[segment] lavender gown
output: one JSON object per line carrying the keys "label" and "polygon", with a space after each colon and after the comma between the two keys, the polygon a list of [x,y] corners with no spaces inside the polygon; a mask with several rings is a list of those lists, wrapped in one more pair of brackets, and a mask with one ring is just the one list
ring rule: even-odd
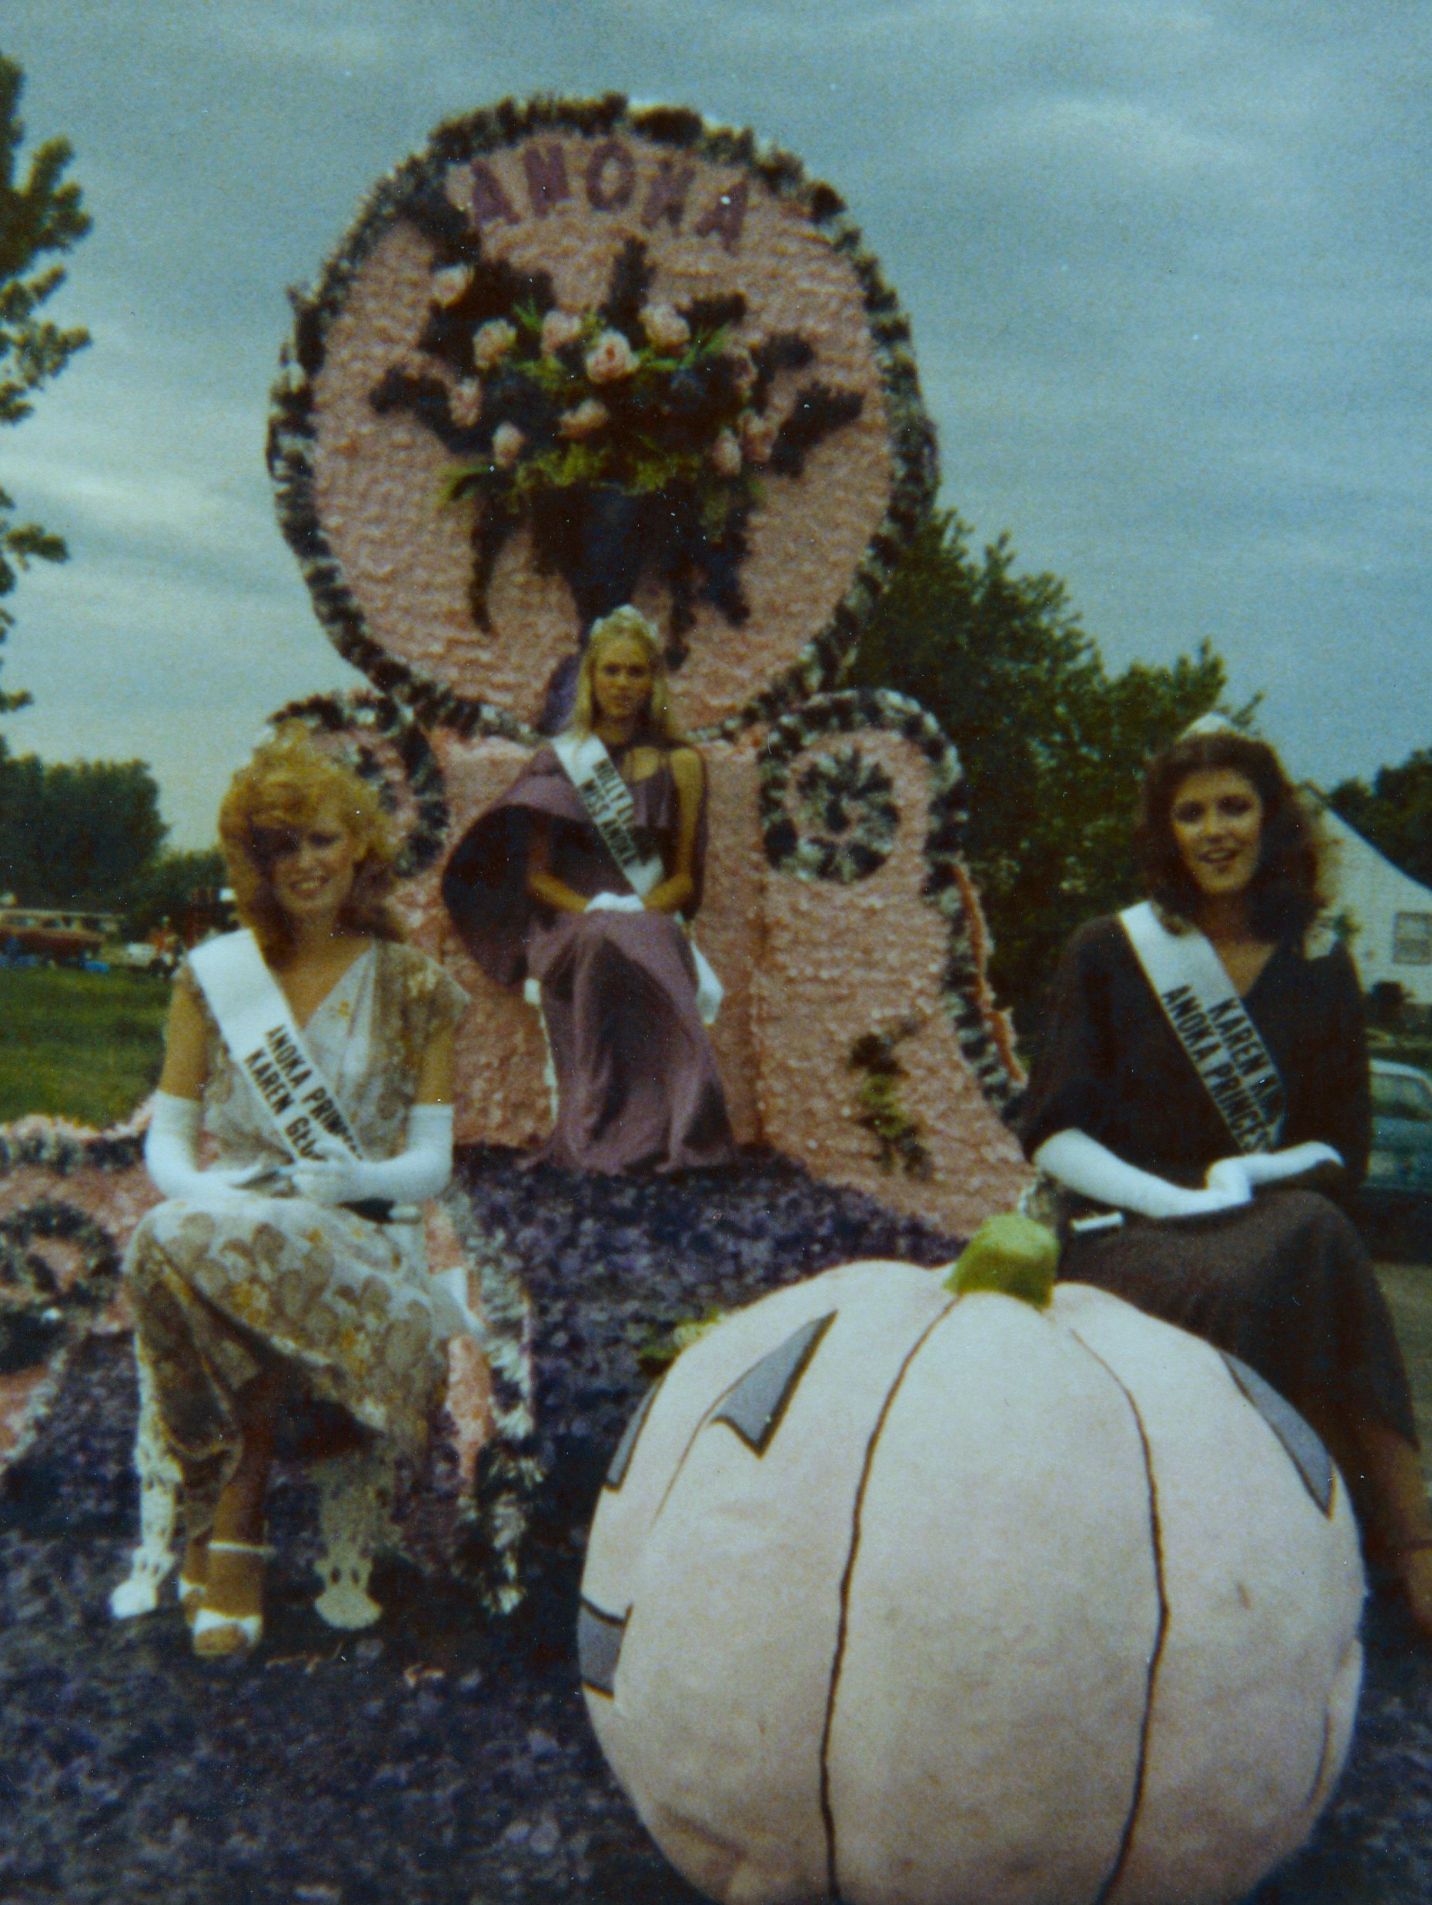
{"label": "lavender gown", "polygon": [[[694,965],[686,936],[675,920],[661,913],[565,913],[533,901],[526,888],[531,823],[538,816],[549,824],[549,871],[581,895],[629,890],[555,755],[544,747],[510,789],[474,823],[455,851],[444,874],[443,897],[471,955],[497,982],[511,986],[530,976],[538,980],[560,1097],[556,1125],[538,1156],[563,1167],[607,1173],[719,1166],[733,1161],[734,1145],[716,1061],[696,1007]],[[677,832],[678,800],[668,759],[653,775],[631,784],[638,847],[670,863]],[[704,797],[694,867],[696,891],[687,913],[699,905],[705,848]]]}

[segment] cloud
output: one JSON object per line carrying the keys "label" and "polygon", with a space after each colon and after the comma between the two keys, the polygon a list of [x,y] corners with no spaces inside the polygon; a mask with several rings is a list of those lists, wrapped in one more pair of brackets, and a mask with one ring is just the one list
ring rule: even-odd
{"label": "cloud", "polygon": [[288,322],[283,286],[315,277],[371,185],[445,118],[513,92],[621,90],[689,104],[789,146],[841,191],[912,315],[925,388],[944,440],[945,494],[983,538],[1009,528],[1027,566],[1059,572],[1112,660],[1165,659],[1214,634],[1245,693],[1270,682],[1269,724],[1329,780],[1427,744],[1426,622],[1432,589],[1425,440],[1432,371],[1427,312],[1432,126],[1424,106],[1432,10],[1360,0],[1061,0],[734,0],[676,8],[664,0],[335,0],[233,0],[209,9],[143,0],[9,0],[6,48],[26,66],[33,133],[67,132],[97,224],[73,259],[62,312],[96,337],[6,445],[7,479],[24,507],[71,535],[73,563],[22,583],[6,685],[45,684],[35,726],[64,751],[46,704],[91,678],[104,683],[115,750],[126,751],[142,699],[189,715],[206,693],[215,728],[285,696],[273,684],[336,669],[272,519],[260,454],[268,383]]}

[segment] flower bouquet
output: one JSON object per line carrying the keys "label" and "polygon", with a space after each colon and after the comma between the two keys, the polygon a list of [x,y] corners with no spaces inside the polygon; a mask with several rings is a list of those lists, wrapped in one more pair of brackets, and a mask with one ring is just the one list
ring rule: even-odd
{"label": "flower bouquet", "polygon": [[489,629],[488,591],[499,554],[518,527],[529,526],[536,566],[561,575],[570,589],[582,628],[632,596],[644,576],[665,586],[669,599],[669,660],[679,666],[698,600],[708,601],[734,626],[747,618],[739,572],[748,552],[747,527],[766,478],[798,476],[815,445],[861,412],[862,397],[809,379],[777,415],[775,380],[812,364],[815,350],[800,333],[782,332],[747,342],[738,333],[748,309],[739,291],[677,306],[651,296],[652,270],[643,241],[629,238],[614,259],[604,301],[579,312],[561,307],[545,272],[522,272],[482,256],[479,238],[464,224],[456,231],[446,210],[438,214],[429,316],[419,347],[428,364],[393,366],[369,397],[378,412],[406,408],[435,433],[456,458],[442,490],[447,502],[473,499],[471,608],[477,627]]}

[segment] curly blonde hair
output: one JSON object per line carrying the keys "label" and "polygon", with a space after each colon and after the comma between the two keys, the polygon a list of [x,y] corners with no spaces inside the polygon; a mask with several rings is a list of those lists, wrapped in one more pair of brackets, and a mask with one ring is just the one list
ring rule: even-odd
{"label": "curly blonde hair", "polygon": [[253,931],[267,959],[280,961],[294,949],[292,927],[272,887],[271,870],[276,856],[292,844],[295,832],[310,825],[322,808],[335,807],[350,838],[361,850],[351,892],[337,922],[343,929],[397,942],[406,936],[386,903],[395,881],[396,842],[375,789],[350,768],[320,748],[300,722],[288,722],[234,775],[218,812],[220,841],[241,922]]}
{"label": "curly blonde hair", "polygon": [[669,748],[685,739],[671,702],[665,654],[655,628],[640,610],[629,604],[617,608],[593,624],[581,660],[569,730],[579,734],[591,734],[596,716],[592,675],[604,651],[618,641],[632,641],[641,647],[652,670],[651,694],[638,731],[638,737]]}

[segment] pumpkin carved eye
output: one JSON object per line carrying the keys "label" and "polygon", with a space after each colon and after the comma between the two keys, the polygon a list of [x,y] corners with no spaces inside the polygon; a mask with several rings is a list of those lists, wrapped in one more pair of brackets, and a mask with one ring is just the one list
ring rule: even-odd
{"label": "pumpkin carved eye", "polygon": [[804,1324],[747,1371],[730,1390],[712,1420],[729,1426],[758,1457],[765,1453],[824,1334],[834,1318],[833,1312]]}
{"label": "pumpkin carved eye", "polygon": [[1325,1517],[1331,1516],[1334,1495],[1335,1471],[1331,1456],[1321,1440],[1299,1413],[1253,1369],[1226,1351],[1220,1353],[1237,1386],[1266,1422],[1284,1448],[1312,1497]]}
{"label": "pumpkin carved eye", "polygon": [[614,1693],[617,1668],[630,1612],[620,1617],[607,1614],[584,1599],[580,1602],[577,1631],[579,1674],[584,1688],[611,1698]]}
{"label": "pumpkin carved eye", "polygon": [[662,1383],[658,1380],[652,1386],[626,1427],[615,1451],[604,1480],[604,1488],[612,1492],[619,1491],[624,1481],[641,1432],[649,1416]]}

